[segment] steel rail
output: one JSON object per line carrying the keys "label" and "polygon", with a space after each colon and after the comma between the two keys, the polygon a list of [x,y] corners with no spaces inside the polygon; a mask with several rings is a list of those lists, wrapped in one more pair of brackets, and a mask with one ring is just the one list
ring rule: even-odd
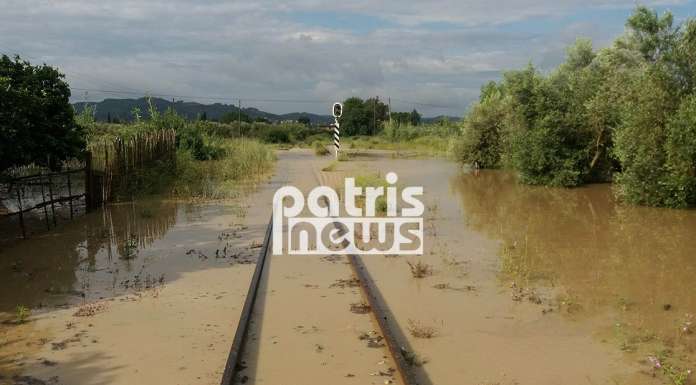
{"label": "steel rail", "polygon": [[269,246],[272,236],[272,217],[267,226],[263,244],[259,256],[240,317],[225,367],[221,381],[221,385],[231,385],[234,378],[239,369],[242,350],[246,337],[261,279],[266,262]]}
{"label": "steel rail", "polygon": [[[389,325],[390,320],[387,309],[377,287],[371,277],[367,269],[358,256],[352,254],[347,256],[352,270],[359,282],[363,295],[369,303],[372,315],[376,321],[396,367],[396,371],[403,385],[418,385],[416,378],[403,353],[404,349],[398,342]],[[267,228],[265,238],[239,321],[222,378],[221,385],[231,385],[234,378],[239,369],[239,363],[248,328],[265,264],[272,232],[272,217]],[[315,177],[319,179],[316,173]]]}

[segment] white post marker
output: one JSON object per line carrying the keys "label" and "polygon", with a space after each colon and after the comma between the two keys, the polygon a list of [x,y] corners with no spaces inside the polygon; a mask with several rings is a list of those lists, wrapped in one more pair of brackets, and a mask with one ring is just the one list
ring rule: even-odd
{"label": "white post marker", "polygon": [[338,160],[338,154],[340,147],[340,140],[339,133],[340,135],[339,127],[338,118],[340,118],[342,114],[342,109],[343,107],[341,103],[337,102],[333,104],[332,113],[335,119],[333,126],[333,137],[334,141],[335,153],[336,160]]}

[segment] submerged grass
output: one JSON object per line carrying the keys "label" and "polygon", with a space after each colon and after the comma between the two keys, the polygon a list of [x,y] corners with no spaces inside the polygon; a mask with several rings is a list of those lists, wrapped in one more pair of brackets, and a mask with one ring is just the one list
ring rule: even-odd
{"label": "submerged grass", "polygon": [[222,144],[225,153],[219,160],[197,161],[186,151],[179,151],[177,155],[177,174],[171,189],[171,194],[176,197],[185,197],[211,199],[223,199],[235,197],[244,183],[257,183],[271,171],[275,160],[275,156],[270,148],[254,139],[225,139]]}

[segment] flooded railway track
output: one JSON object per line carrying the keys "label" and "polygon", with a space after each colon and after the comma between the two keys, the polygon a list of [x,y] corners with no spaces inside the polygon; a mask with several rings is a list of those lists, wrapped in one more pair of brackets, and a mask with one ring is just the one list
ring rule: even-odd
{"label": "flooded railway track", "polygon": [[[347,255],[347,259],[350,265],[353,274],[359,284],[362,296],[369,304],[370,312],[379,329],[396,369],[396,376],[402,385],[414,385],[418,384],[416,377],[406,357],[410,352],[405,348],[404,341],[399,341],[389,322],[394,322],[384,300],[370,274],[360,257],[356,255]],[[221,385],[232,385],[238,380],[239,374],[245,367],[242,358],[245,346],[248,339],[249,327],[252,320],[259,289],[266,265],[270,263],[269,250],[272,241],[272,234],[273,218],[271,217],[267,226],[263,243],[261,247],[257,264],[249,287],[248,292],[230,350],[221,381]],[[318,183],[320,178],[316,174],[314,175]]]}

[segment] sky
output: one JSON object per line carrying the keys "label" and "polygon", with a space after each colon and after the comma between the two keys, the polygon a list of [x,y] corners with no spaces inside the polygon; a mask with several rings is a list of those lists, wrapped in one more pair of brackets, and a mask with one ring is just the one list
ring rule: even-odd
{"label": "sky", "polygon": [[427,116],[462,116],[477,97],[482,83],[500,79],[504,71],[532,63],[543,71],[550,71],[563,60],[565,48],[579,37],[591,38],[596,48],[606,47],[624,31],[624,22],[637,4],[674,12],[677,21],[696,16],[696,0],[649,0],[638,3],[630,0],[437,0],[428,1],[382,0],[323,1],[315,0],[282,1],[162,0],[0,0],[0,53],[17,54],[33,63],[46,63],[62,70],[73,91],[72,101],[97,101],[107,98],[128,98],[149,95],[206,103],[238,104],[276,113],[300,111],[329,114],[332,102],[351,96],[390,98],[393,111],[408,111],[415,108]]}

